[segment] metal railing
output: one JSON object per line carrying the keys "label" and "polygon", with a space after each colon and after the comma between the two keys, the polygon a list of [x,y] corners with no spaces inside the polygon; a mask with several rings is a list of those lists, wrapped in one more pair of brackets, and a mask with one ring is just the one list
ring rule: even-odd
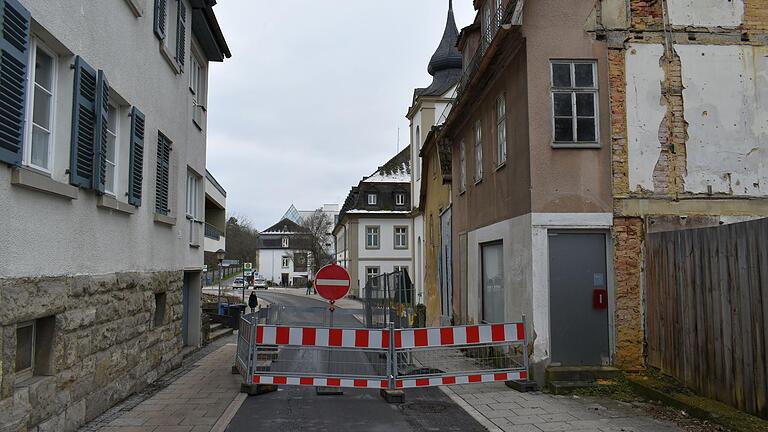
{"label": "metal railing", "polygon": [[363,297],[365,324],[366,328],[385,328],[389,323],[393,323],[396,328],[409,328],[412,321],[414,301],[414,287],[406,269],[396,272],[381,275],[367,280],[364,288]]}
{"label": "metal railing", "polygon": [[205,227],[204,232],[205,237],[218,241],[222,235],[222,232],[216,227],[208,223],[205,223]]}
{"label": "metal railing", "polygon": [[491,11],[489,23],[487,23],[482,31],[478,46],[475,52],[470,60],[464,64],[462,75],[457,86],[455,100],[458,103],[467,87],[472,81],[478,71],[484,57],[502,25],[510,21],[515,11],[518,0],[507,0],[505,7],[502,1],[502,6]]}

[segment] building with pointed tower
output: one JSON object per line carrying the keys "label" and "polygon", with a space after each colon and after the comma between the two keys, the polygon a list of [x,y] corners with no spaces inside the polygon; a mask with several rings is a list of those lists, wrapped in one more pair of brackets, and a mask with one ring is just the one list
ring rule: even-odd
{"label": "building with pointed tower", "polygon": [[411,186],[413,226],[413,245],[412,251],[414,267],[412,275],[418,302],[427,305],[427,322],[433,325],[450,321],[450,289],[441,290],[441,280],[448,285],[450,278],[443,274],[450,266],[441,265],[440,252],[444,243],[450,248],[450,228],[445,239],[441,235],[441,218],[450,227],[450,187],[443,182],[444,177],[439,175],[438,146],[432,146],[425,154],[424,144],[428,135],[434,126],[441,124],[448,115],[462,71],[462,57],[457,48],[458,30],[455,22],[451,0],[449,0],[447,17],[444,32],[436,50],[429,62],[427,71],[434,78],[428,87],[415,89],[412,102],[407,114],[410,125]]}

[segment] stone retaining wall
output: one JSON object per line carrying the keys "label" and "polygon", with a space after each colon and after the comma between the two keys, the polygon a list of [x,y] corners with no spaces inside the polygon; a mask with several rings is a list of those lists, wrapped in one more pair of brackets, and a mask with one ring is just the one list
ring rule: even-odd
{"label": "stone retaining wall", "polygon": [[[94,276],[0,279],[0,431],[72,431],[131,394],[142,389],[170,370],[181,365],[182,338],[181,333],[183,271],[146,273],[123,273]],[[17,323],[55,316],[52,337],[52,343],[41,345],[36,354],[44,364],[32,377],[19,381],[15,373],[16,335]],[[165,293],[165,311],[156,317],[156,294]]]}

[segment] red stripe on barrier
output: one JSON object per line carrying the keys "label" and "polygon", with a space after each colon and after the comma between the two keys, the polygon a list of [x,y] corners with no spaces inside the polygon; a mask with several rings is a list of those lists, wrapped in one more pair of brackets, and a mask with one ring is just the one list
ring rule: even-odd
{"label": "red stripe on barrier", "polygon": [[456,377],[452,377],[443,377],[442,380],[442,384],[444,385],[448,385],[455,384],[456,382]]}
{"label": "red stripe on barrier", "polygon": [[466,342],[469,344],[476,344],[480,342],[479,331],[479,330],[478,326],[468,326],[470,327],[466,327]]}
{"label": "red stripe on barrier", "polygon": [[260,382],[260,376],[253,376],[252,379],[253,384],[259,384]]}
{"label": "red stripe on barrier", "polygon": [[452,345],[454,342],[454,338],[453,329],[449,327],[445,327],[440,329],[440,344],[443,345]]}
{"label": "red stripe on barrier", "polygon": [[354,387],[365,388],[368,386],[368,381],[364,379],[355,379],[353,383]]}
{"label": "red stripe on barrier", "polygon": [[527,379],[527,371],[521,371],[519,374],[521,380],[523,380]]}
{"label": "red stripe on barrier", "polygon": [[365,348],[369,346],[369,332],[366,330],[355,330],[355,347],[361,348]]}
{"label": "red stripe on barrier", "polygon": [[284,327],[276,327],[276,345],[288,345],[290,338],[290,328]]}
{"label": "red stripe on barrier", "polygon": [[381,332],[381,338],[382,336],[381,343],[381,347],[387,349],[385,348],[389,348],[389,332],[390,331],[386,330]]}
{"label": "red stripe on barrier", "polygon": [[329,329],[328,346],[334,346],[338,347],[342,346],[343,336],[342,338],[343,333],[341,329]]}
{"label": "red stripe on barrier", "polygon": [[508,378],[508,374],[506,373],[498,373],[494,374],[494,380],[499,381],[506,381]]}
{"label": "red stripe on barrier", "polygon": [[336,387],[340,386],[341,382],[341,380],[337,378],[328,378],[327,381],[327,386],[332,387]]}
{"label": "red stripe on barrier", "polygon": [[504,324],[495,324],[491,326],[492,341],[495,342],[501,342],[505,341],[505,333]]}
{"label": "red stripe on barrier", "polygon": [[380,388],[384,389],[388,389],[389,388],[389,384],[388,380],[381,380],[380,383]]}
{"label": "red stripe on barrier", "polygon": [[263,334],[264,328],[260,326],[257,326],[256,331],[256,344],[262,344],[263,342]]}
{"label": "red stripe on barrier", "polygon": [[413,331],[414,343],[414,347],[424,347],[429,345],[428,340],[428,334],[426,329],[418,329]]}
{"label": "red stripe on barrier", "polygon": [[302,345],[306,345],[313,346],[316,344],[316,328],[303,328],[302,333]]}
{"label": "red stripe on barrier", "polygon": [[468,376],[468,382],[472,383],[481,382],[482,382],[482,376],[480,375],[472,375]]}
{"label": "red stripe on barrier", "polygon": [[424,386],[428,386],[429,384],[429,379],[425,378],[421,378],[423,379],[417,379],[416,378],[415,383],[417,387]]}
{"label": "red stripe on barrier", "polygon": [[402,336],[401,331],[395,331],[395,348],[402,348]]}
{"label": "red stripe on barrier", "polygon": [[310,385],[308,386],[314,385],[314,378],[310,378],[302,377],[300,379],[300,385]]}
{"label": "red stripe on barrier", "polygon": [[278,385],[283,384],[284,386],[287,382],[287,378],[285,377],[276,376],[274,377],[273,378],[273,384]]}
{"label": "red stripe on barrier", "polygon": [[396,380],[396,388],[402,388],[403,386],[403,381],[401,380]]}
{"label": "red stripe on barrier", "polygon": [[522,323],[518,323],[517,326],[517,337],[519,341],[521,341],[525,340],[525,331],[524,326]]}

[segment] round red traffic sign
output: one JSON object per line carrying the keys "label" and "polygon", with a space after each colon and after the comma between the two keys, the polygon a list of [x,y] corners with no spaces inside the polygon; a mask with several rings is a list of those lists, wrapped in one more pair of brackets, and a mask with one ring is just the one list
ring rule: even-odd
{"label": "round red traffic sign", "polygon": [[325,266],[319,270],[315,278],[315,287],[320,296],[330,301],[335,301],[345,296],[348,292],[350,288],[350,277],[346,269],[334,263]]}

